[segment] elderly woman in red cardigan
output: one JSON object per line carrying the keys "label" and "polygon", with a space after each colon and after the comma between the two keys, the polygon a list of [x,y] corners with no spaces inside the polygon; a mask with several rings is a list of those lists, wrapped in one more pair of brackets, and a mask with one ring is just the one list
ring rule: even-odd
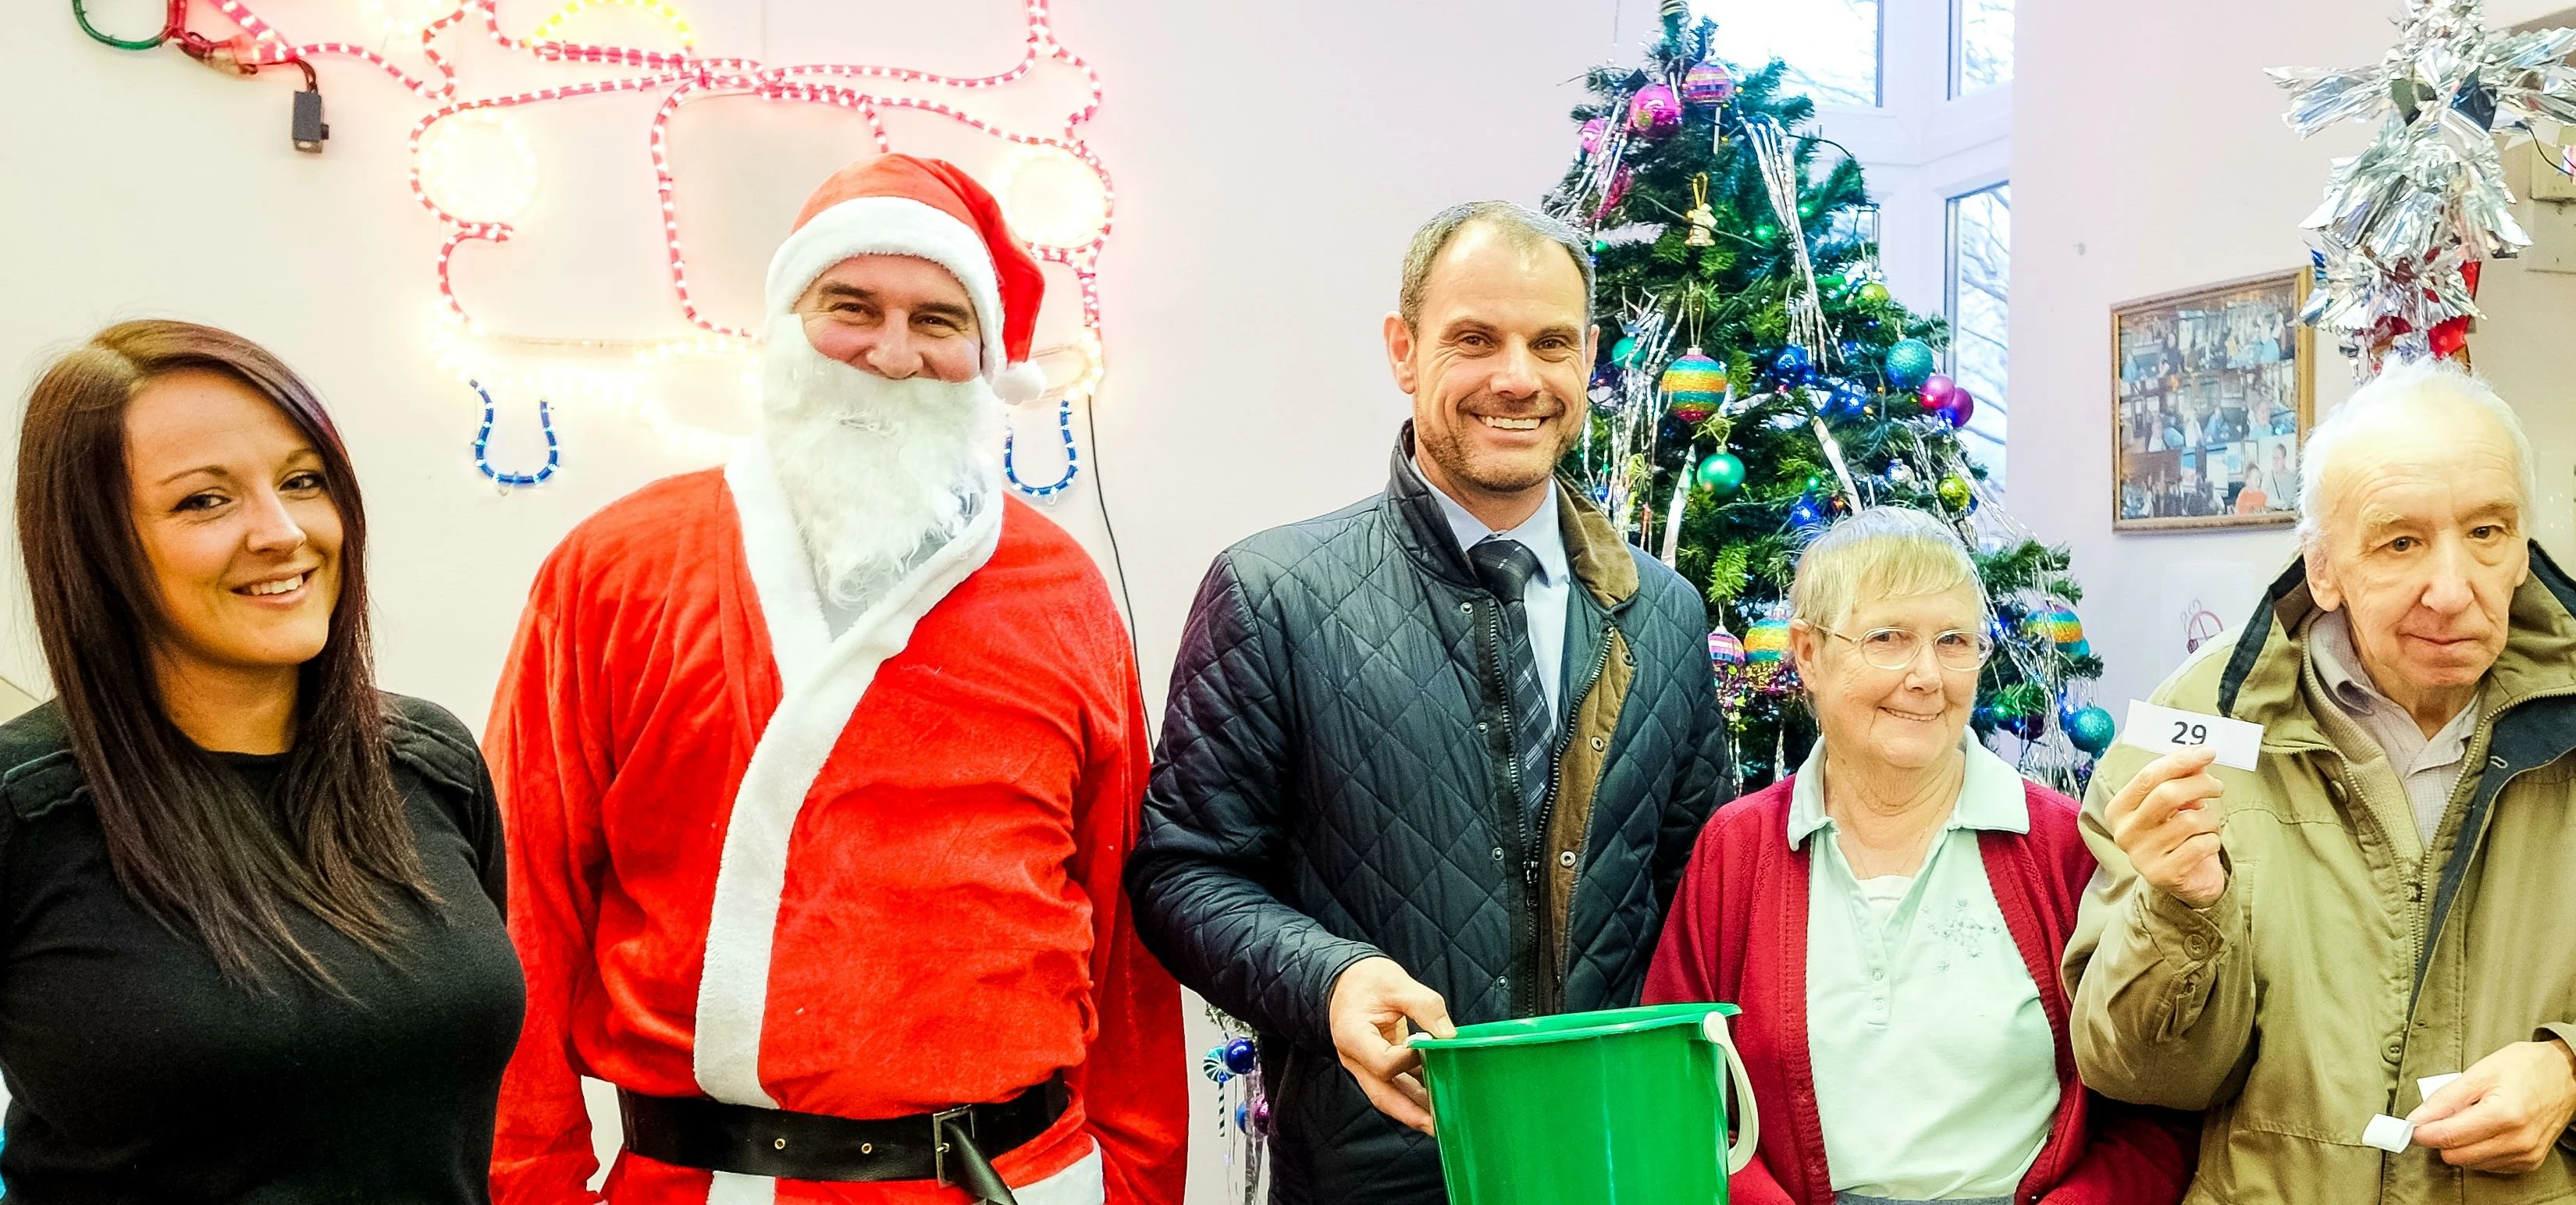
{"label": "elderly woman in red cardigan", "polygon": [[1792,590],[1791,647],[1821,735],[1797,774],[1719,811],[1702,833],[1645,984],[1646,1003],[1729,1000],[1744,1008],[1735,1034],[1763,1115],[1758,1158],[1731,1180],[1733,1205],[1879,1205],[1884,1202],[1976,1202],[1997,1205],[2173,1205],[2188,1184],[2189,1128],[2091,1095],[2077,1079],[2068,1042],[2067,1001],[2056,970],[2094,863],[2078,833],[2076,802],[2027,780],[1965,733],[1981,669],[1992,652],[1986,601],[1970,555],[1941,521],[1892,506],[1863,512],[1827,534],[1803,553]]}

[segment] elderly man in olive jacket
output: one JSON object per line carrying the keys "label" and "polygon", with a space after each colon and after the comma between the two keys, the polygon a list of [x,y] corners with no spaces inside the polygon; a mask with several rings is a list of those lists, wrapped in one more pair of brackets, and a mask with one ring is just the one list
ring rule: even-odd
{"label": "elderly man in olive jacket", "polygon": [[[2534,499],[2530,450],[2512,413],[2483,386],[2445,365],[2397,365],[2334,412],[2310,439],[2302,502],[2302,556],[2239,635],[2207,646],[2156,693],[2157,703],[2262,725],[2256,770],[2217,767],[2205,749],[2151,756],[2124,746],[2102,762],[2083,821],[2101,865],[2064,966],[2074,990],[2073,1048],[2085,1082],[2113,1098],[2208,1112],[2189,1205],[2254,1202],[2294,1205],[2508,1205],[2576,1201],[2576,1160],[2567,1133],[2576,1093],[2576,755],[2576,587],[2527,536]],[[2375,1115],[2413,1122],[2411,1142],[2393,1153],[2362,1143]]]}
{"label": "elderly man in olive jacket", "polygon": [[1414,415],[1396,442],[1387,490],[1340,512],[1255,535],[1220,555],[1192,606],[1128,877],[1140,936],[1182,982],[1259,1030],[1272,1107],[1273,1199],[1286,1205],[1438,1205],[1447,1199],[1405,1025],[1445,1035],[1453,1024],[1634,1004],[1680,870],[1719,791],[1726,751],[1706,646],[1706,605],[1680,576],[1627,544],[1584,498],[1554,483],[1553,466],[1587,419],[1589,254],[1581,234],[1518,206],[1485,202],[1444,212],[1417,234],[1406,262],[1401,309],[1384,321],[1390,363]]}

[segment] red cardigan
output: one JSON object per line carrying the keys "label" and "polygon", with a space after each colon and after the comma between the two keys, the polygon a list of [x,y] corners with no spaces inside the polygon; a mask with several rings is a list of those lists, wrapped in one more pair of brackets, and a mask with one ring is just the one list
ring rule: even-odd
{"label": "red cardigan", "polygon": [[[1794,777],[1721,808],[1702,831],[1645,983],[1644,1003],[1728,1001],[1743,1007],[1734,1029],[1761,1114],[1757,1157],[1729,1183],[1733,1205],[1831,1205],[1833,1195],[1816,1099],[1807,1032],[1808,856],[1785,839]],[[2078,1080],[2068,1038],[2068,1002],[2057,967],[2075,924],[2078,902],[2096,866],[2077,829],[2078,804],[2061,794],[2027,783],[2029,833],[1981,832],[1982,857],[2000,910],[2037,987],[2055,1039],[2061,1098],[2051,1133],[2014,1200],[2035,1205],[2174,1205],[2189,1184],[2197,1130],[2184,1116],[2117,1104],[2087,1092]]]}

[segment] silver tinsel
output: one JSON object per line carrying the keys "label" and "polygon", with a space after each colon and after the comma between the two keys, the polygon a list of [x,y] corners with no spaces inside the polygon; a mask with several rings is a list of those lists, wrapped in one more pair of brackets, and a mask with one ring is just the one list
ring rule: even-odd
{"label": "silver tinsel", "polygon": [[[1765,115],[1745,122],[1745,139],[1754,156],[1785,241],[1791,249],[1795,276],[1787,303],[1789,343],[1806,349],[1819,369],[1825,368],[1836,345],[1828,329],[1799,208],[1799,168],[1789,149],[1785,129]],[[1864,504],[1837,438],[1812,406],[1807,418],[1838,480],[1841,494],[1855,511]]]}
{"label": "silver tinsel", "polygon": [[2461,273],[2470,261],[2515,256],[2532,241],[2510,212],[2515,200],[2505,183],[2502,149],[2537,136],[2535,126],[2576,123],[2576,73],[2560,62],[2576,45],[2576,29],[2501,34],[2484,26],[2483,0],[2407,0],[2398,42],[2378,64],[2354,69],[2274,68],[2268,74],[2294,94],[2285,120],[2302,138],[2343,121],[2378,122],[2372,145],[2357,155],[2336,160],[2321,206],[2302,224],[2318,242],[2319,279],[2301,318],[2334,332],[2364,374],[2374,371],[2382,351],[2424,356],[2430,329],[2448,318],[2480,315]]}

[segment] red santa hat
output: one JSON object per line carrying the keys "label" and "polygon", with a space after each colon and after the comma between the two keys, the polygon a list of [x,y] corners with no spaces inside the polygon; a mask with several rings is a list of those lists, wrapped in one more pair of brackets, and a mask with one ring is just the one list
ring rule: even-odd
{"label": "red santa hat", "polygon": [[901,254],[925,259],[944,267],[962,284],[972,300],[982,341],[982,373],[1002,400],[1015,404],[1035,400],[1045,388],[1042,373],[1028,361],[1044,286],[1038,264],[1006,224],[996,199],[962,170],[943,160],[887,153],[846,167],[830,176],[809,199],[769,266],[765,292],[770,317],[785,316],[815,280],[839,262],[862,254]]}

